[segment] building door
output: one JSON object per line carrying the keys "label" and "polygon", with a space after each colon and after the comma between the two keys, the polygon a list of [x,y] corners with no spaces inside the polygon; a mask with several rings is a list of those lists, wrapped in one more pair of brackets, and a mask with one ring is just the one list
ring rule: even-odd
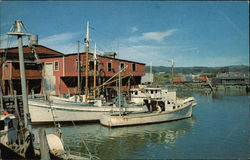
{"label": "building door", "polygon": [[45,63],[45,70],[44,85],[45,91],[47,94],[54,95],[55,93],[56,86],[55,84],[56,80],[54,75],[53,74],[53,63],[49,62],[47,63]]}

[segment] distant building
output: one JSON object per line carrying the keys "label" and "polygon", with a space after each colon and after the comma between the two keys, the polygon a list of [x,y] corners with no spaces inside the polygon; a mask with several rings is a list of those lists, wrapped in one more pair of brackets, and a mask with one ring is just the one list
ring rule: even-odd
{"label": "distant building", "polygon": [[174,77],[173,79],[172,77],[172,82],[175,83],[183,82],[183,79],[180,77]]}
{"label": "distant building", "polygon": [[246,85],[248,84],[249,86],[249,78],[241,77],[215,77],[211,79],[211,82],[212,86],[225,85]]}

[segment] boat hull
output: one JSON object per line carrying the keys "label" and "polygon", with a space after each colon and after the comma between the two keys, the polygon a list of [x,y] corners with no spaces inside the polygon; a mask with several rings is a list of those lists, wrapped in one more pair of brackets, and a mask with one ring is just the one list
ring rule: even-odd
{"label": "boat hull", "polygon": [[[43,101],[29,101],[29,111],[31,116],[31,120],[33,124],[38,124],[51,123],[55,121],[65,123],[74,121],[75,122],[98,122],[103,114],[106,113],[115,112],[119,112],[119,108],[110,106],[106,106],[101,107],[95,106],[89,106],[77,104],[53,104],[52,102],[51,106]],[[132,108],[128,108],[125,110],[130,111],[138,111],[143,110],[139,107],[134,107]]]}
{"label": "boat hull", "polygon": [[101,125],[108,127],[118,127],[135,125],[139,125],[156,123],[160,123],[170,121],[174,121],[182,119],[189,118],[192,116],[192,104],[190,103],[188,104],[187,104],[182,107],[172,111],[157,112],[149,113],[145,113],[131,114],[123,116],[106,114],[101,117],[100,121]]}

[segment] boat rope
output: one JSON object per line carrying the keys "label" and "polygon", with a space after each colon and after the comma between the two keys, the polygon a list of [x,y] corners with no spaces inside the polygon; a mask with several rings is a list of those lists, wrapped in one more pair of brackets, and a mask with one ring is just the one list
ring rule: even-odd
{"label": "boat rope", "polygon": [[[84,140],[83,136],[81,135],[80,137],[81,141],[85,147],[88,153],[90,160],[93,158],[93,157],[90,151],[89,150],[88,146],[87,145]],[[75,128],[77,128],[77,127],[72,119],[72,123]]]}

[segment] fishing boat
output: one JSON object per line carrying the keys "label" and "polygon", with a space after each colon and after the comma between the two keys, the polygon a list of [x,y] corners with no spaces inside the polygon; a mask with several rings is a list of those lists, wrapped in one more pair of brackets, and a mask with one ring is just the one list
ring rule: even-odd
{"label": "fishing boat", "polygon": [[179,120],[187,118],[190,118],[192,115],[192,102],[188,101],[184,103],[178,104],[168,104],[167,100],[166,102],[159,100],[145,100],[146,105],[147,103],[148,110],[147,112],[141,113],[135,113],[137,112],[132,113],[112,114],[105,114],[101,116],[100,122],[103,126],[112,127],[117,127],[134,125],[138,125],[156,123],[171,121]]}
{"label": "fishing boat", "polygon": [[[139,125],[164,122],[171,121],[173,121],[192,117],[192,110],[194,103],[194,102],[193,98],[188,98],[183,101],[177,101],[176,99],[176,95],[174,92],[175,96],[170,97],[166,96],[159,96],[151,97],[148,95],[146,93],[144,97],[140,97],[139,100],[143,100],[142,106],[146,105],[148,110],[145,112],[140,112],[136,113],[136,112],[131,113],[125,112],[121,112],[121,110],[119,114],[103,114],[100,120],[101,125],[108,127],[118,127],[135,125]],[[118,97],[119,103],[118,105],[121,109],[121,89],[118,90]],[[119,88],[121,87],[121,74],[119,74]],[[138,92],[134,94],[138,96]],[[142,94],[145,92],[141,92]]]}
{"label": "fishing boat", "polygon": [[[98,122],[100,119],[102,114],[107,113],[119,113],[120,109],[115,103],[110,105],[98,105],[98,102],[94,104],[77,103],[71,102],[73,103],[67,102],[69,103],[59,102],[51,102],[43,100],[35,99],[29,99],[29,109],[31,116],[31,120],[33,124],[51,123],[55,121],[60,122]],[[123,110],[122,111],[130,112],[134,112],[145,111],[147,107],[130,106],[126,108],[121,109]]]}
{"label": "fishing boat", "polygon": [[12,114],[10,114],[6,111],[5,111],[0,114],[0,158],[7,159],[11,159],[32,158],[37,158],[38,156],[34,151],[33,149],[32,138],[30,138],[31,134],[30,134],[29,130],[22,131],[18,131],[18,121],[16,117]]}

